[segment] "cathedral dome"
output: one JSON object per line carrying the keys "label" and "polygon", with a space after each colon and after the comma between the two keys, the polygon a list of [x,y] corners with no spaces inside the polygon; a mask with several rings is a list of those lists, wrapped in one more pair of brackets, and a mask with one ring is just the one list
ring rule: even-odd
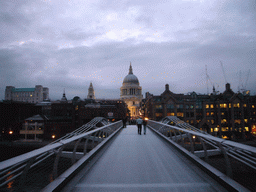
{"label": "cathedral dome", "polygon": [[130,64],[129,74],[124,78],[123,83],[138,84],[139,82],[138,78],[134,75],[133,76],[132,67]]}
{"label": "cathedral dome", "polygon": [[124,78],[123,83],[139,83],[138,79],[135,75],[131,74],[129,74]]}

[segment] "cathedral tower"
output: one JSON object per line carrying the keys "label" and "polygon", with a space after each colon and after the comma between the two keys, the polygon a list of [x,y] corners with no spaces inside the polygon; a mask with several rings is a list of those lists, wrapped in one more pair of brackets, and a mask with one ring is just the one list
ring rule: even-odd
{"label": "cathedral tower", "polygon": [[91,81],[89,88],[88,89],[88,94],[87,99],[95,99],[95,94],[94,89]]}

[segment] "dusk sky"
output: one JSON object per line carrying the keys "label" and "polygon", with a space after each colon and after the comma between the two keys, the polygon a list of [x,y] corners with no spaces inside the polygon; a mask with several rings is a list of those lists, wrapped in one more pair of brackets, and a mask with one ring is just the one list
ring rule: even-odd
{"label": "dusk sky", "polygon": [[[36,84],[49,88],[49,96],[51,100],[61,99],[65,87],[67,100],[77,96],[83,99],[87,97],[90,81],[94,87],[96,98],[115,99],[120,98],[120,89],[124,77],[128,74],[130,62],[132,63],[133,73],[138,77],[144,98],[146,91],[159,96],[164,90],[165,86],[168,82],[171,92],[186,94],[193,91],[203,94],[207,94],[206,71],[206,64],[209,77],[209,92],[213,91],[211,81],[219,92],[224,92],[226,81],[231,84],[231,88],[234,92],[238,92],[238,86],[243,87],[251,91],[251,95],[255,95],[256,91],[255,81],[256,67],[256,0],[165,0],[161,1],[151,0],[93,0],[89,1],[83,0],[0,0],[0,77],[1,81],[0,92],[0,100],[4,99],[5,87],[12,86],[19,88],[34,88]],[[226,78],[225,80],[220,61],[222,62]]]}

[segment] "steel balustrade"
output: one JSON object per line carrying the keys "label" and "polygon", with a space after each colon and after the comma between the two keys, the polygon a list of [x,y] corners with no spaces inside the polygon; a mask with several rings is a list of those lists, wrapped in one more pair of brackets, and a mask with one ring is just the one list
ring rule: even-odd
{"label": "steel balustrade", "polygon": [[[120,121],[113,123],[109,124],[107,119],[101,117],[97,117],[93,119],[93,120],[61,138],[43,147],[19,156],[0,162],[0,187],[3,187],[14,180],[18,182],[21,188],[27,178],[27,173],[34,167],[38,165],[42,165],[45,160],[50,158],[54,158],[51,164],[46,164],[45,167],[38,168],[36,171],[40,172],[40,169],[47,169],[52,166],[52,171],[53,179],[57,178],[59,174],[58,169],[60,158],[67,157],[71,159],[71,165],[75,163],[78,158],[79,160],[82,156],[86,155],[88,150],[96,146],[105,139],[107,138],[118,129],[122,127],[122,122]],[[78,145],[81,145],[83,149],[83,153],[77,151]],[[64,151],[67,146],[73,148],[72,152]],[[97,127],[95,126],[100,123],[105,126],[101,127]]]}
{"label": "steel balustrade", "polygon": [[[232,169],[229,158],[231,157],[237,160],[255,170],[256,170],[256,148],[254,147],[230,141],[215,137],[200,130],[190,125],[190,127],[176,117],[167,118],[169,117],[163,119],[163,123],[151,120],[148,120],[148,127],[155,131],[160,133],[164,137],[178,144],[190,152],[199,157],[203,157],[207,163],[209,156],[223,154],[226,164],[226,175],[232,178]],[[195,150],[195,143],[197,140],[197,145],[200,144],[202,150]],[[171,121],[177,126],[168,125]],[[186,147],[186,143],[189,144],[189,147]]]}

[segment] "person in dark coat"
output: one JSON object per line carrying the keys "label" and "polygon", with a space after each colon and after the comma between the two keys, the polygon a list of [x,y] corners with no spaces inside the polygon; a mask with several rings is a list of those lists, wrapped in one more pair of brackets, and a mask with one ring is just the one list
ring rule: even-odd
{"label": "person in dark coat", "polygon": [[144,118],[143,122],[144,134],[145,136],[146,132],[146,129],[148,118]]}
{"label": "person in dark coat", "polygon": [[126,128],[127,117],[125,116],[122,120],[123,124],[123,128]]}

